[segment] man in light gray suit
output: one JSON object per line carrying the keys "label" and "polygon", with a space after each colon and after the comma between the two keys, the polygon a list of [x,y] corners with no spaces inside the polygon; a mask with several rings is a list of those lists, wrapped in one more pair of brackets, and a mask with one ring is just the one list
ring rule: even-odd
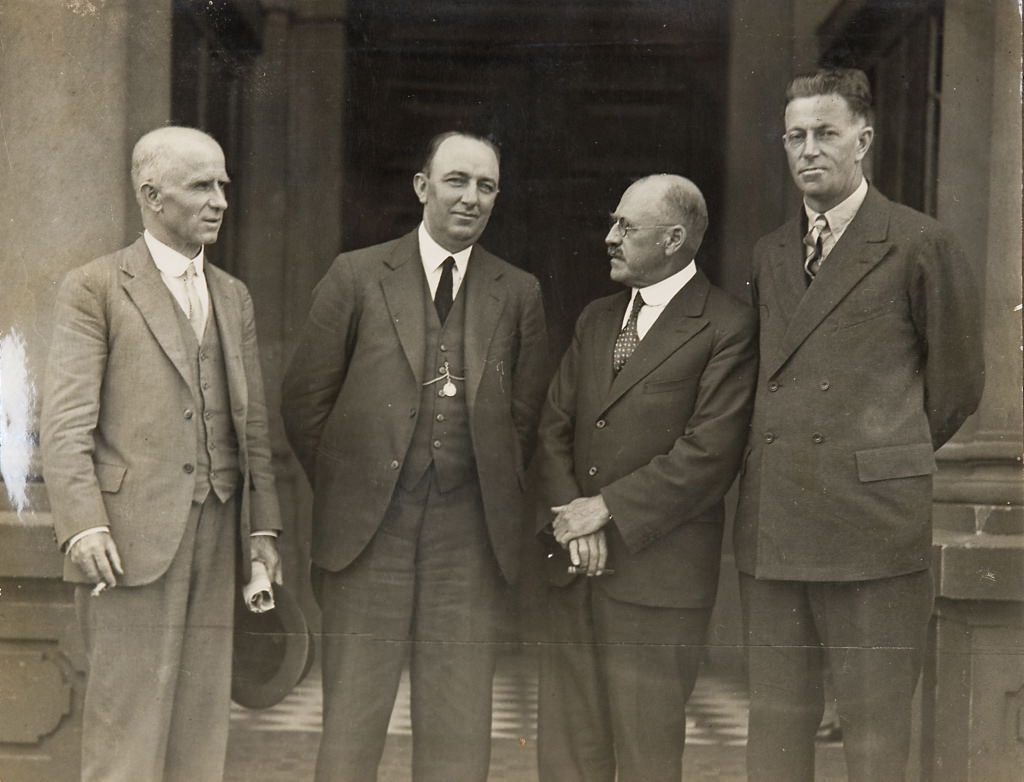
{"label": "man in light gray suit", "polygon": [[210,136],[190,128],[164,127],[143,135],[132,153],[132,181],[146,231],[134,244],[71,271],[60,286],[55,307],[53,340],[46,375],[41,434],[45,475],[58,543],[66,553],[64,579],[76,584],[75,599],[90,664],[83,719],[82,779],[88,782],[188,781],[221,779],[225,760],[230,700],[232,623],[237,559],[243,580],[249,578],[250,562],[260,561],[279,584],[281,577],[275,537],[281,529],[274,481],[252,301],[243,283],[206,262],[204,246],[216,241],[225,211],[227,176],[222,149]]}

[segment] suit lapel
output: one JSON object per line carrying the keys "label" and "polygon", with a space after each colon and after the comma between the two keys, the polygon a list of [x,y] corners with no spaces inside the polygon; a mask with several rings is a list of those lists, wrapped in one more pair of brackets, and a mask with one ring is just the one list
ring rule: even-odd
{"label": "suit lapel", "polygon": [[[471,254],[465,278],[460,293],[466,294],[464,340],[467,402],[471,412],[484,371],[489,348],[506,301],[506,289],[501,280],[503,272],[492,255],[481,247],[475,246]],[[500,372],[511,372],[512,367],[495,367]]]}
{"label": "suit lapel", "polygon": [[605,300],[604,306],[591,333],[582,337],[592,341],[594,347],[591,351],[591,374],[598,392],[603,396],[607,394],[615,378],[612,366],[615,340],[622,327],[622,321],[629,303],[629,291],[626,290]]}
{"label": "suit lapel", "polygon": [[[872,187],[860,209],[836,245],[822,264],[821,270],[798,303],[784,335],[780,348],[767,367],[770,376],[777,372],[813,331],[862,279],[869,272],[878,264],[892,246],[888,240],[889,202]],[[799,255],[789,259],[794,268],[798,268]]]}
{"label": "suit lapel", "polygon": [[182,335],[173,309],[176,305],[150,255],[144,240],[141,236],[134,244],[122,263],[121,270],[124,275],[123,288],[138,309],[157,342],[186,382],[190,383],[190,374]]}
{"label": "suit lapel", "polygon": [[400,343],[417,383],[422,383],[425,350],[424,329],[425,310],[424,299],[424,276],[418,248],[417,233],[413,231],[405,236],[396,246],[393,254],[383,261],[390,271],[382,277],[381,285],[386,303]]}
{"label": "suit lapel", "polygon": [[778,243],[771,250],[771,255],[768,262],[771,271],[778,304],[778,315],[788,325],[792,315],[797,309],[807,290],[803,268],[801,260],[804,256],[805,247],[802,241],[802,221],[798,219],[788,223],[781,229]]}
{"label": "suit lapel", "polygon": [[211,311],[214,312],[223,354],[232,407],[246,407],[248,392],[242,356],[242,333],[241,308],[237,298],[237,294],[226,273],[208,262],[205,266],[205,274],[211,302]]}
{"label": "suit lapel", "polygon": [[[699,269],[697,275],[667,304],[665,309],[642,340],[629,360],[614,379],[602,409],[606,409],[612,405],[627,391],[646,377],[669,357],[707,326],[708,322],[702,315],[711,284]],[[606,349],[607,364],[611,362],[614,345],[613,336]],[[618,312],[619,320],[616,327],[621,324],[623,312]]]}

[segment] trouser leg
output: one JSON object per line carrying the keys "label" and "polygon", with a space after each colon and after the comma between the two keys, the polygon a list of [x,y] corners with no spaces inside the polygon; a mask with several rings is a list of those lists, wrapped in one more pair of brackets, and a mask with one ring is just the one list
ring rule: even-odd
{"label": "trouser leg", "polygon": [[740,589],[745,641],[747,648],[750,701],[747,753],[748,778],[753,782],[814,782],[814,739],[823,711],[822,672],[822,652],[815,627],[805,583],[761,580],[740,572]]}
{"label": "trouser leg", "polygon": [[432,479],[417,546],[415,611],[410,669],[413,736],[413,779],[417,782],[484,782],[488,775],[491,745],[492,690],[498,638],[504,614],[504,583],[490,545],[478,483],[471,481],[448,492],[439,492]]}
{"label": "trouser leg", "polygon": [[904,779],[909,752],[912,700],[922,666],[928,626],[932,610],[932,580],[928,570],[898,577],[858,582],[823,584],[812,601],[831,666],[843,731],[845,752],[850,782],[900,782]]}

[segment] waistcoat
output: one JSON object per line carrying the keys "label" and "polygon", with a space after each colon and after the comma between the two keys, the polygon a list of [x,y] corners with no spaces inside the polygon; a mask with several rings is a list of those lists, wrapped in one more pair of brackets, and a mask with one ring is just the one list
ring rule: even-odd
{"label": "waistcoat", "polygon": [[211,490],[223,503],[232,497],[240,482],[237,440],[231,415],[226,369],[213,300],[211,296],[209,317],[201,344],[197,339],[188,319],[175,301],[174,309],[182,335],[191,376],[189,380],[195,407],[190,411],[196,427],[197,447],[194,475],[195,479],[194,502],[203,502]]}
{"label": "waistcoat", "polygon": [[[418,417],[409,449],[400,476],[400,484],[407,490],[414,488],[432,463],[440,491],[450,491],[474,477],[476,473],[475,459],[470,432],[465,379],[452,380],[457,391],[453,397],[444,395],[445,379],[421,387]],[[426,298],[424,331],[426,344],[423,375],[424,382],[443,376],[446,362],[451,375],[465,378],[464,341],[466,292],[469,279],[467,274],[445,323],[441,325],[424,276],[422,293]]]}

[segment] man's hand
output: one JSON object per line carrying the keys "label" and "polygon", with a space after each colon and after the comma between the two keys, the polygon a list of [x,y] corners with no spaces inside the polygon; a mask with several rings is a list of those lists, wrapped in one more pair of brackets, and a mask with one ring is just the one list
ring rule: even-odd
{"label": "man's hand", "polygon": [[276,538],[268,535],[257,535],[250,538],[250,557],[252,562],[258,561],[263,563],[272,581],[277,584],[283,584],[282,567],[281,561],[278,551]]}
{"label": "man's hand", "polygon": [[607,559],[607,546],[605,533],[602,529],[588,535],[571,540],[568,545],[568,551],[572,564],[585,571],[586,576],[599,576],[603,574]]}
{"label": "man's hand", "polygon": [[77,540],[69,550],[68,555],[74,564],[80,568],[93,583],[104,583],[109,587],[117,586],[115,574],[124,575],[117,547],[109,532],[105,530],[97,530]]}
{"label": "man's hand", "polygon": [[606,525],[611,518],[602,496],[599,494],[592,497],[578,498],[565,505],[550,508],[557,515],[551,527],[556,541],[564,548],[573,540],[596,532]]}

